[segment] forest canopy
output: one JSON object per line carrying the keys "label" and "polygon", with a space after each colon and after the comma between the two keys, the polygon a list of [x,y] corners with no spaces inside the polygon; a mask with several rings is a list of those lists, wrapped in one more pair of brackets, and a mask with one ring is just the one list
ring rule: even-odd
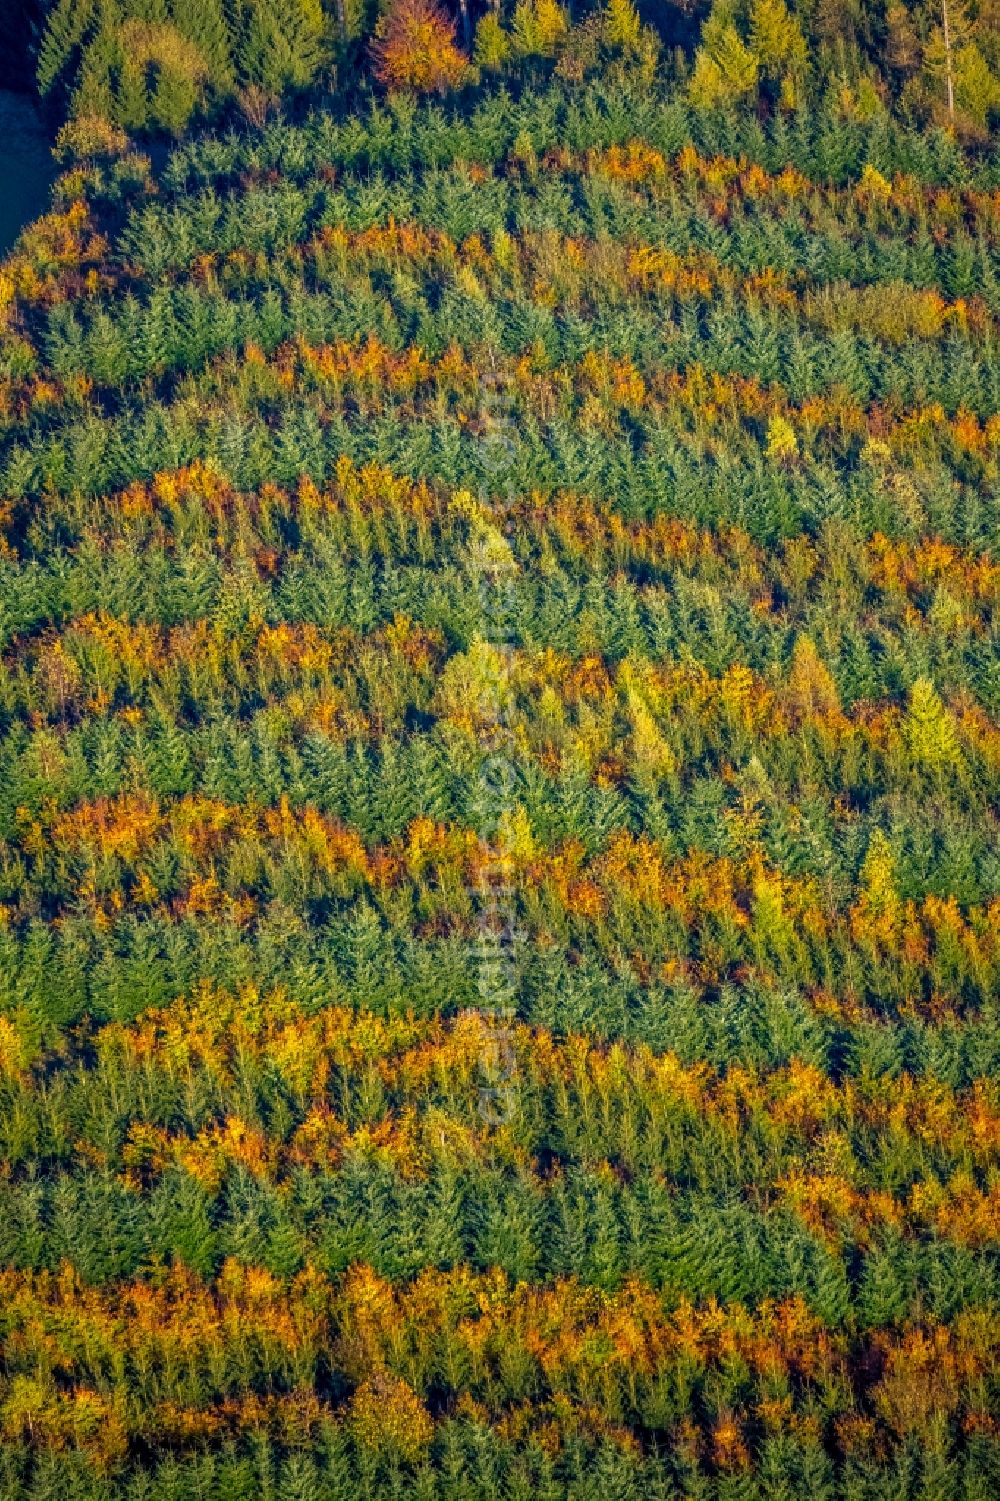
{"label": "forest canopy", "polygon": [[[0,16],[13,38],[11,49],[56,118],[96,114],[128,130],[178,132],[194,120],[219,119],[242,105],[255,113],[292,93],[320,88],[341,95],[365,84],[369,52],[387,26],[411,26],[411,61],[420,54],[419,27],[437,7],[428,0],[120,0],[36,0],[23,7],[0,0]],[[1000,111],[1000,11],[997,0],[890,0],[646,0],[636,12],[630,0],[611,0],[606,24],[618,41],[639,48],[642,36],[659,48],[658,71],[686,87],[693,105],[703,109],[744,107],[791,111],[804,101],[814,104],[830,90],[854,96],[854,107],[870,114],[889,106],[911,124],[946,123],[970,138],[983,139]],[[528,58],[545,59],[568,74],[593,62],[596,13],[550,0],[520,0],[508,7],[459,0],[438,12],[453,38],[433,37],[429,57],[457,43],[471,61],[471,70],[447,63],[439,79],[431,68],[405,68],[387,81],[400,87],[451,87]]]}
{"label": "forest canopy", "polygon": [[28,35],[60,160],[51,206],[0,264],[0,1495],[15,1501],[347,1501],[401,1497],[441,1501],[993,1501],[1000,1492],[1000,337],[1000,162],[996,149],[997,29],[993,11],[770,0],[640,10],[621,0],[578,14],[546,0],[483,12],[401,0],[379,13],[303,0],[57,0]]}

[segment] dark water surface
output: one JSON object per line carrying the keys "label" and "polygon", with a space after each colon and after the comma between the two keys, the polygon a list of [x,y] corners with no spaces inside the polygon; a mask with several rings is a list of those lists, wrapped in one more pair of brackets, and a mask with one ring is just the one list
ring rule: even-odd
{"label": "dark water surface", "polygon": [[49,135],[29,95],[0,90],[0,256],[8,251],[24,225],[44,212],[48,208],[50,186],[58,172],[51,155]]}

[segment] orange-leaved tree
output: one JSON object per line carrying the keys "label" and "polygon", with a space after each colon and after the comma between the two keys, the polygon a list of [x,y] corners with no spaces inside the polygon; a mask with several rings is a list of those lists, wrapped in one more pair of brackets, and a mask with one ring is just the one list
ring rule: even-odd
{"label": "orange-leaved tree", "polygon": [[378,23],[372,49],[377,77],[391,90],[434,91],[442,93],[460,82],[467,68],[467,59],[457,45],[454,23],[435,0],[396,0]]}

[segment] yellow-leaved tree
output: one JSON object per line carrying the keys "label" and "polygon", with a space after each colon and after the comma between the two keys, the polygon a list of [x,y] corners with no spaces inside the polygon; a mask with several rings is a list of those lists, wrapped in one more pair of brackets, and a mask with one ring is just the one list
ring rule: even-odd
{"label": "yellow-leaved tree", "polygon": [[696,54],[694,71],[689,86],[689,96],[692,104],[698,109],[712,109],[733,104],[753,93],[757,89],[759,70],[757,59],[741,37],[735,22],[735,12],[731,0],[717,0],[702,29],[702,43]]}
{"label": "yellow-leaved tree", "polygon": [[788,682],[788,694],[791,706],[797,714],[804,716],[827,716],[839,713],[841,706],[835,682],[829,670],[820,658],[814,642],[808,635],[800,632],[795,642]]}
{"label": "yellow-leaved tree", "polygon": [[902,910],[902,905],[896,882],[896,859],[890,841],[881,829],[876,828],[872,834],[860,874],[861,889],[852,914],[852,925],[856,938],[875,942],[883,947],[890,947],[894,941]]}
{"label": "yellow-leaved tree", "polygon": [[753,0],[750,13],[750,48],[762,75],[780,85],[782,104],[794,108],[808,63],[807,47],[799,22],[790,12],[784,0]]}
{"label": "yellow-leaved tree", "polygon": [[504,29],[497,14],[489,10],[477,23],[474,42],[474,60],[478,67],[492,69],[499,68],[510,56],[512,49],[512,43],[509,35]]}
{"label": "yellow-leaved tree", "polygon": [[523,55],[551,56],[569,29],[567,12],[554,0],[518,0],[513,17],[513,37],[516,50]]}
{"label": "yellow-leaved tree", "polygon": [[904,734],[911,757],[915,764],[937,773],[960,764],[961,754],[953,718],[944,705],[933,683],[929,678],[922,676],[915,680],[910,690],[908,710],[904,723]]}
{"label": "yellow-leaved tree", "polygon": [[781,103],[788,109],[795,106],[808,65],[807,45],[800,24],[783,0],[751,0],[748,18],[736,0],[716,0],[704,25],[689,90],[690,101],[698,108],[708,109],[729,106],[755,93],[763,79],[778,88]]}
{"label": "yellow-leaved tree", "polygon": [[768,423],[766,452],[769,459],[782,464],[793,459],[798,455],[798,443],[795,431],[790,422],[779,414],[775,414]]}
{"label": "yellow-leaved tree", "polygon": [[634,51],[639,46],[642,29],[639,14],[632,0],[607,0],[602,17],[602,28],[604,39],[609,45],[621,48],[626,51]]}
{"label": "yellow-leaved tree", "polygon": [[461,82],[467,68],[467,59],[457,46],[454,22],[434,0],[397,0],[378,22],[372,49],[378,78],[391,91],[434,92],[443,93]]}
{"label": "yellow-leaved tree", "polygon": [[403,1380],[383,1371],[378,1371],[362,1383],[356,1391],[350,1404],[349,1423],[356,1440],[361,1447],[370,1451],[393,1454],[412,1462],[426,1452],[433,1436],[433,1423],[427,1409],[414,1390]]}

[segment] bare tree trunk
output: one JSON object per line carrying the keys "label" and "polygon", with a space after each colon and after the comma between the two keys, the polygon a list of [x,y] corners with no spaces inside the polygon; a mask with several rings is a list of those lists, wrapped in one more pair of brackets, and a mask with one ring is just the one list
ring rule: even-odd
{"label": "bare tree trunk", "polygon": [[952,58],[948,6],[948,0],[942,0],[944,45],[945,45],[946,80],[949,119],[954,124],[954,92],[952,66]]}

